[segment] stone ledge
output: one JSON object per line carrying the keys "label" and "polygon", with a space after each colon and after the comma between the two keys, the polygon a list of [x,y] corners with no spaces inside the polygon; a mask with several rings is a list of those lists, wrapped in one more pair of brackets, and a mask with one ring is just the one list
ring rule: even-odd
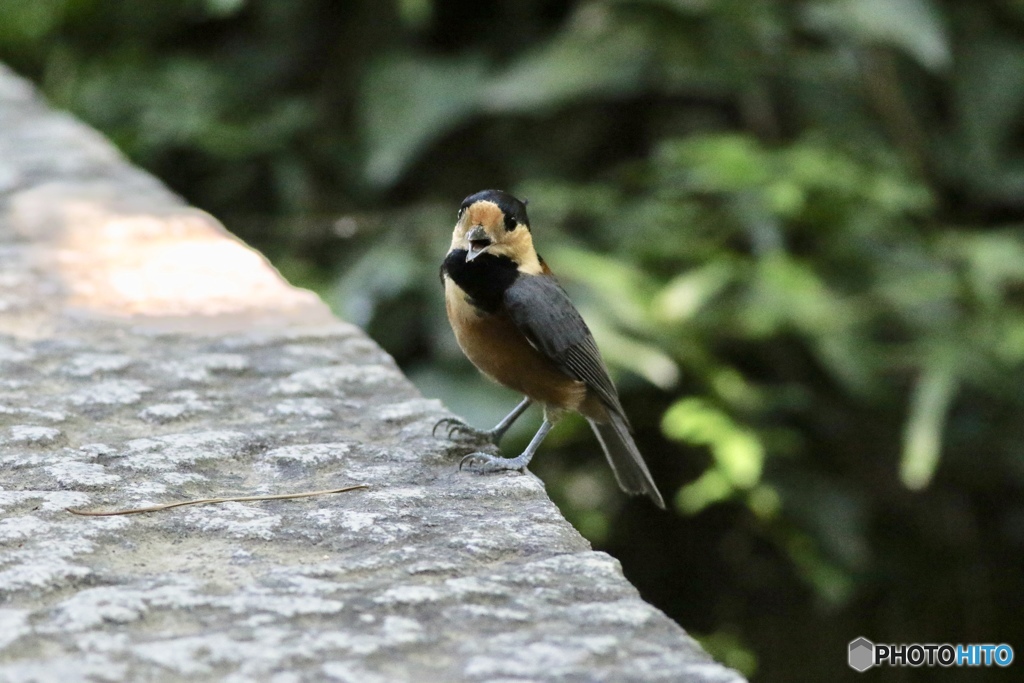
{"label": "stone ledge", "polygon": [[[593,551],[559,513],[532,474],[482,477],[457,473],[458,446],[431,436],[431,425],[448,414],[439,402],[422,398],[385,353],[353,326],[336,320],[316,297],[286,285],[262,258],[130,164],[94,131],[40,103],[28,84],[0,67],[0,469],[0,681],[170,680],[291,681],[742,681],[738,674],[716,663],[669,618],[641,600],[613,558]],[[322,489],[366,482],[370,489],[316,499],[216,505],[134,517],[82,518],[66,514],[65,507],[134,507],[186,498]]]}

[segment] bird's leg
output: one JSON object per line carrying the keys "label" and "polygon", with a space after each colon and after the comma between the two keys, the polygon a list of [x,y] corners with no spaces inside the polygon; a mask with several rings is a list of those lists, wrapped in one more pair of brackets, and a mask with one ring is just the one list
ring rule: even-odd
{"label": "bird's leg", "polygon": [[489,438],[493,443],[498,444],[508,430],[513,424],[529,407],[533,403],[533,399],[525,396],[522,401],[504,418],[491,430],[487,433]]}
{"label": "bird's leg", "polygon": [[459,466],[460,471],[463,467],[482,473],[509,470],[515,470],[520,471],[525,469],[548,433],[552,428],[554,424],[546,415],[543,423],[525,450],[518,456],[510,459],[479,452],[469,454],[462,459]]}
{"label": "bird's leg", "polygon": [[431,434],[436,434],[436,429],[443,424],[448,426],[447,430],[449,439],[458,434],[474,436],[484,435],[491,443],[498,444],[504,435],[512,425],[532,403],[532,399],[526,397],[505,417],[491,430],[484,432],[478,431],[455,418],[445,418],[436,423]]}

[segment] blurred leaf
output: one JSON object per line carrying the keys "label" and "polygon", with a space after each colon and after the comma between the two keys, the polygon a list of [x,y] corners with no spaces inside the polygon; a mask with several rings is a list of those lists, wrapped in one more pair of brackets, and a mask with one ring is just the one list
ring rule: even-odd
{"label": "blurred leaf", "polygon": [[248,0],[205,0],[205,4],[208,11],[212,16],[219,18],[223,18],[231,16],[238,13],[244,9]]}
{"label": "blurred leaf", "polygon": [[735,368],[726,366],[713,369],[707,373],[707,381],[714,394],[729,405],[737,409],[754,411],[763,407],[764,402],[760,393],[754,385],[740,372]]}
{"label": "blurred leaf", "polygon": [[596,3],[583,7],[573,18],[568,28],[546,44],[518,59],[491,80],[484,90],[480,103],[483,109],[492,112],[515,112],[535,115],[583,98],[619,97],[637,92],[646,86],[645,71],[651,56],[649,36],[636,27],[617,21],[607,9]]}
{"label": "blurred leaf", "polygon": [[758,262],[756,266],[753,296],[746,314],[748,323],[755,334],[772,334],[785,324],[792,324],[802,331],[814,335],[829,331],[848,322],[850,317],[841,314],[836,310],[840,303],[808,265],[783,255],[774,255]]}
{"label": "blurred leaf", "polygon": [[658,152],[658,158],[664,168],[689,169],[687,173],[692,187],[696,190],[710,192],[743,190],[761,186],[774,177],[774,171],[769,160],[754,139],[740,135],[722,135],[667,142],[662,144]]}
{"label": "blurred leaf", "polygon": [[685,515],[694,515],[713,504],[726,500],[734,493],[735,489],[722,472],[716,469],[708,469],[697,480],[685,486],[678,491],[675,501],[676,508]]}
{"label": "blurred leaf", "polygon": [[854,582],[851,575],[822,556],[811,538],[795,534],[788,542],[788,551],[802,577],[815,588],[815,595],[831,607],[836,607],[848,601],[854,589]]}
{"label": "blurred leaf", "polygon": [[559,276],[569,281],[576,280],[584,283],[600,297],[603,303],[624,325],[640,329],[646,328],[648,321],[648,308],[655,289],[654,283],[646,277],[641,270],[622,261],[582,249],[566,247],[546,248],[546,259],[557,268]]}
{"label": "blurred leaf", "polygon": [[860,494],[844,482],[831,479],[818,473],[805,471],[788,475],[779,482],[778,491],[786,501],[786,512],[789,519],[799,522],[801,528],[809,531],[811,536],[799,542],[804,543],[813,538],[815,554],[820,555],[820,561],[828,561],[838,571],[849,573],[861,570],[868,565],[871,558],[871,548],[868,540],[870,532],[871,510],[867,497]]}
{"label": "blurred leaf", "polygon": [[361,99],[361,118],[368,150],[366,175],[375,185],[386,186],[395,182],[420,151],[440,135],[456,127],[477,110],[479,90],[484,82],[485,65],[479,57],[471,56],[447,59],[427,59],[410,55],[390,55],[377,60],[368,71]]}
{"label": "blurred leaf", "polygon": [[928,486],[938,465],[946,416],[958,385],[950,362],[937,362],[924,370],[915,387],[904,434],[903,451],[900,466],[900,478],[904,485],[911,490],[919,490]]}
{"label": "blurred leaf", "polygon": [[751,490],[747,498],[747,503],[753,513],[766,522],[776,518],[782,510],[782,499],[778,492],[774,487],[762,484]]}
{"label": "blurred leaf", "polygon": [[411,27],[417,29],[424,28],[429,22],[433,13],[433,0],[399,0],[398,5],[399,12],[404,22]]}
{"label": "blurred leaf", "polygon": [[0,43],[29,43],[41,40],[58,26],[72,0],[4,0],[0,5]]}
{"label": "blurred leaf", "polygon": [[685,15],[697,15],[706,13],[713,7],[721,4],[721,0],[607,0],[610,4],[633,5],[649,5],[667,8],[681,13]]}
{"label": "blurred leaf", "polygon": [[727,631],[719,631],[705,636],[695,636],[704,648],[718,661],[748,677],[753,677],[757,671],[758,658],[754,652],[734,633]]}
{"label": "blurred leaf", "polygon": [[394,244],[383,243],[367,251],[350,267],[344,277],[338,280],[331,298],[332,306],[342,314],[344,318],[358,325],[367,325],[382,301],[408,290],[417,281],[422,266],[417,258],[406,249]]}
{"label": "blurred leaf", "polygon": [[668,437],[696,445],[710,446],[718,470],[731,488],[749,489],[760,481],[765,453],[759,439],[750,431],[737,425],[729,416],[702,399],[696,398],[686,398],[674,404],[665,414],[662,421],[662,429]]}
{"label": "blurred leaf", "polygon": [[517,59],[499,73],[486,77],[484,63],[478,58],[429,59],[411,55],[379,59],[369,71],[361,100],[362,118],[369,149],[366,175],[375,185],[386,186],[393,184],[427,145],[441,135],[461,125],[469,116],[480,112],[537,114],[582,98],[632,94],[644,86],[644,68],[650,56],[646,36],[636,28],[612,20],[608,11],[597,4],[584,7],[574,18],[568,30],[557,35],[547,44]]}
{"label": "blurred leaf", "polygon": [[1016,366],[1024,362],[1024,316],[1016,315],[1007,317],[1001,323],[995,345],[995,351],[1000,360],[1008,366]]}
{"label": "blurred leaf", "polygon": [[818,2],[807,6],[807,18],[811,24],[823,30],[841,32],[863,41],[897,47],[914,57],[925,67],[932,70],[940,70],[948,67],[952,60],[951,53],[941,17],[934,4],[929,0],[835,0],[830,2]]}
{"label": "blurred leaf", "polygon": [[658,294],[653,303],[653,309],[658,318],[665,323],[679,323],[691,318],[706,305],[728,285],[734,276],[732,266],[722,262],[713,262],[676,277],[669,281]]}
{"label": "blurred leaf", "polygon": [[583,312],[604,356],[612,365],[630,370],[646,379],[654,385],[664,390],[670,390],[678,383],[680,375],[678,366],[673,358],[654,345],[620,334],[604,321],[604,317],[590,308]]}
{"label": "blurred leaf", "polygon": [[957,60],[951,92],[956,124],[954,135],[940,139],[940,149],[946,172],[982,199],[1019,203],[1024,182],[1024,153],[1014,141],[1019,121],[1024,110],[1024,48],[1020,44],[1000,39],[980,39]]}
{"label": "blurred leaf", "polygon": [[1024,284],[1024,242],[1019,235],[1008,233],[995,233],[976,235],[966,235],[956,233],[948,236],[944,242],[943,247],[954,256],[965,260],[968,268],[967,273],[974,294],[986,307],[994,309],[1004,305],[1005,292],[1011,287]]}

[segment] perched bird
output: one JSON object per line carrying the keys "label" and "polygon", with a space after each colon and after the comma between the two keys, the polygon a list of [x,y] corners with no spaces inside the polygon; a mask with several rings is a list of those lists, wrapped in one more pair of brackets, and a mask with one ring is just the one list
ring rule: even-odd
{"label": "perched bird", "polygon": [[[524,395],[524,400],[487,435],[496,444],[507,430],[534,401],[544,408],[544,421],[523,454],[510,459],[477,452],[466,456],[460,465],[482,472],[524,469],[558,418],[568,411],[580,412],[588,421],[601,444],[621,488],[629,494],[647,494],[661,509],[666,506],[631,436],[631,428],[592,335],[581,316],[534,247],[525,203],[499,190],[484,190],[463,200],[449,250],[441,268],[448,317],[460,347],[473,364],[486,376]],[[457,421],[445,420],[451,431],[471,430]]]}

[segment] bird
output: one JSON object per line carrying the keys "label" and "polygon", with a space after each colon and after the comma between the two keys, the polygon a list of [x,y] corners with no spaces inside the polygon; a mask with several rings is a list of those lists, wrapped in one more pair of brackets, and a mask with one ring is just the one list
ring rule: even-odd
{"label": "bird", "polygon": [[[440,269],[448,318],[462,352],[486,377],[523,395],[522,401],[485,436],[497,446],[508,429],[534,402],[543,406],[543,422],[527,447],[519,456],[507,458],[477,451],[464,457],[459,467],[482,473],[524,470],[556,422],[568,412],[578,412],[586,418],[598,440],[622,490],[631,495],[645,494],[662,510],[666,505],[633,439],[631,426],[591,331],[569,297],[535,248],[525,203],[507,192],[491,189],[471,194],[461,203],[449,248]],[[480,433],[450,417],[437,423],[434,430],[447,423],[449,439],[457,432]]]}

